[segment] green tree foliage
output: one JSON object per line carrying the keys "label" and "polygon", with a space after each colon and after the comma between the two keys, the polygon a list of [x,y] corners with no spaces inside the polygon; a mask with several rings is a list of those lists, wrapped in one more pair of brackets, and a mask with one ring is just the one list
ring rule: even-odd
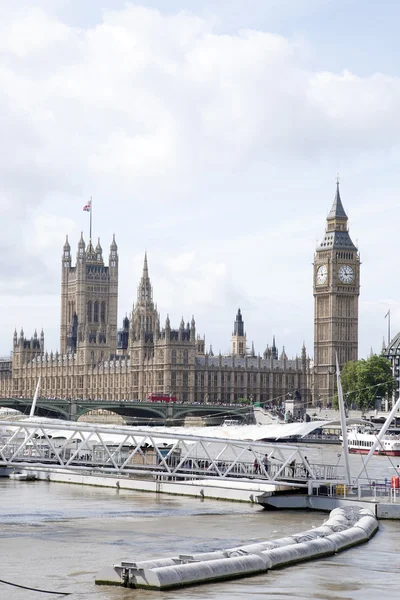
{"label": "green tree foliage", "polygon": [[358,409],[365,411],[370,410],[375,408],[375,400],[379,397],[383,398],[391,395],[394,389],[395,381],[393,377],[390,363],[384,356],[373,355],[366,359],[362,359],[358,361],[351,361],[345,364],[341,372],[341,378],[343,391],[346,403],[349,406],[356,405]]}
{"label": "green tree foliage", "polygon": [[240,404],[244,404],[247,405],[251,403],[250,399],[246,398],[238,398],[236,402],[236,403]]}

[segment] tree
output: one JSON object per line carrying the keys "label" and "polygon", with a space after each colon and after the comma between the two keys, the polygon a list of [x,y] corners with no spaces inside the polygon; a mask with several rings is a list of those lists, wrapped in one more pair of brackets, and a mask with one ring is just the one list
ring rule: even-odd
{"label": "tree", "polygon": [[[341,379],[343,391],[345,398],[346,403],[348,407],[350,407],[357,404],[358,384],[358,361],[350,361],[344,365],[341,371]],[[334,405],[337,406],[338,404],[337,394],[335,394],[335,398]]]}
{"label": "tree", "polygon": [[250,404],[250,399],[246,398],[238,398],[236,402],[236,403],[241,404]]}
{"label": "tree", "polygon": [[372,355],[367,359],[362,359],[358,361],[351,361],[345,364],[341,372],[341,378],[343,391],[346,402],[348,406],[356,405],[358,409],[365,411],[370,410],[375,408],[375,401],[377,397],[383,397],[390,396],[394,390],[395,380],[392,374],[390,363],[384,356]]}

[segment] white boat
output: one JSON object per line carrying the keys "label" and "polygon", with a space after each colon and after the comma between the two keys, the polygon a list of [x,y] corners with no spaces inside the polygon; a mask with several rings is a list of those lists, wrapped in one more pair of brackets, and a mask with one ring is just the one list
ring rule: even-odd
{"label": "white boat", "polygon": [[222,425],[223,427],[230,426],[235,426],[242,425],[242,423],[240,420],[236,419],[232,419],[226,418],[223,423]]}
{"label": "white boat", "polygon": [[34,481],[36,478],[36,474],[24,472],[16,471],[14,472],[13,472],[9,475],[9,479],[20,481]]}
{"label": "white boat", "polygon": [[[377,439],[379,432],[367,426],[352,426],[347,431],[349,453],[368,454]],[[382,438],[374,452],[375,455],[400,456],[400,436],[394,434],[386,433]]]}

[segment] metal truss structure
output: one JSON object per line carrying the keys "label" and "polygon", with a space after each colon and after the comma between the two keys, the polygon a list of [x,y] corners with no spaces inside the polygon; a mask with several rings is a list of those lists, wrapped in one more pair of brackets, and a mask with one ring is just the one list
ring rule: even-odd
{"label": "metal truss structure", "polygon": [[311,464],[299,447],[286,444],[238,441],[195,435],[191,435],[190,431],[181,433],[160,431],[155,428],[143,429],[124,426],[111,426],[33,418],[19,421],[0,421],[0,467],[24,468],[29,467],[46,470],[65,469],[93,474],[112,474],[116,476],[147,477],[152,476],[181,481],[214,477],[222,480],[259,479],[272,484],[288,483],[307,486],[308,480],[337,480],[336,466]]}

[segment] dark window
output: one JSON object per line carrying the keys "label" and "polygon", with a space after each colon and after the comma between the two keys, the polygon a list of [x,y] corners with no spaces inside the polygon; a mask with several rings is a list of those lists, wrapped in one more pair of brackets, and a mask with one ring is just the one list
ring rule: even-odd
{"label": "dark window", "polygon": [[104,323],[105,323],[106,317],[106,309],[105,302],[102,302],[101,305],[101,322]]}
{"label": "dark window", "polygon": [[91,323],[92,321],[92,303],[90,300],[87,304],[87,319],[88,323]]}
{"label": "dark window", "polygon": [[96,324],[99,320],[99,305],[97,301],[94,304],[94,319],[93,319]]}

